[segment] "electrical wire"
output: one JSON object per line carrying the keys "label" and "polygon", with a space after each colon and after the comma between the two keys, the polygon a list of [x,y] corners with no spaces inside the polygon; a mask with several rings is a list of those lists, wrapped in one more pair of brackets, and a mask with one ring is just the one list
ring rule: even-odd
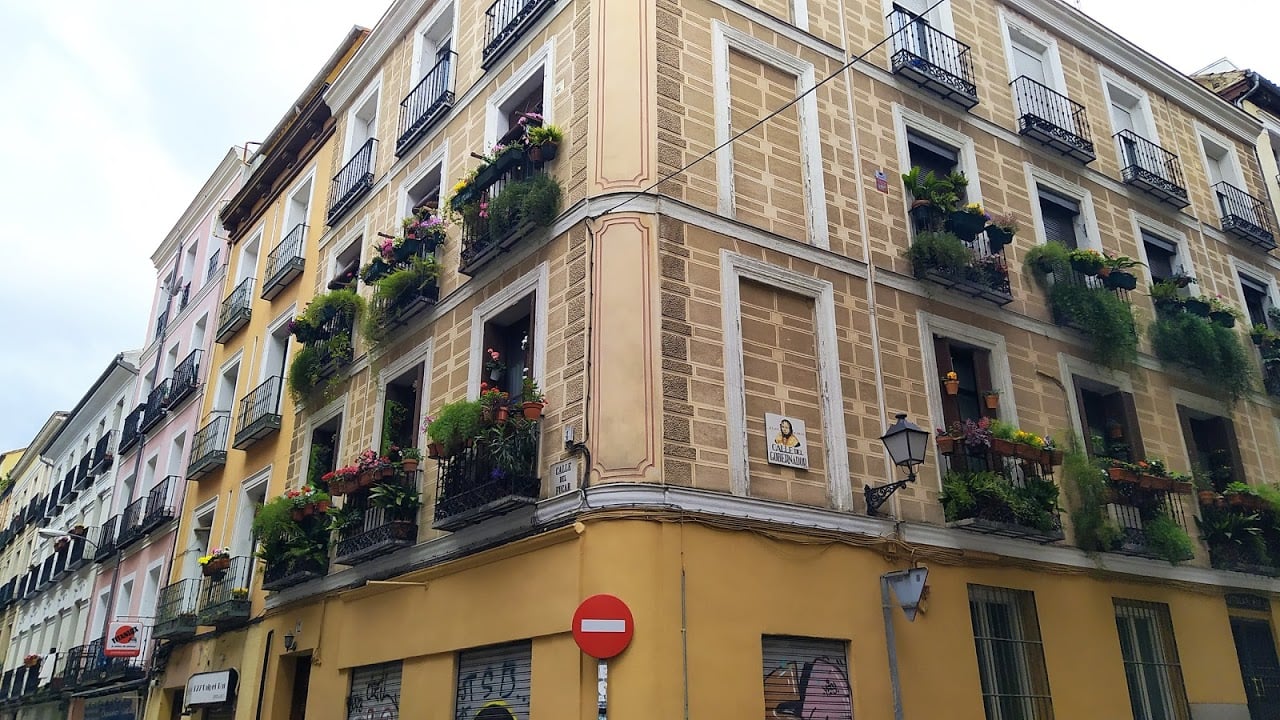
{"label": "electrical wire", "polygon": [[683,174],[693,167],[766,123],[847,70],[886,43],[892,38],[918,22],[927,14],[942,4],[946,0],[935,0],[935,2],[900,28],[884,37],[875,44],[850,60],[832,73],[797,95],[783,105],[761,118],[751,125],[675,171],[661,177],[656,181],[643,189],[631,192],[622,201],[593,217],[611,213],[635,199],[650,192],[665,183]]}

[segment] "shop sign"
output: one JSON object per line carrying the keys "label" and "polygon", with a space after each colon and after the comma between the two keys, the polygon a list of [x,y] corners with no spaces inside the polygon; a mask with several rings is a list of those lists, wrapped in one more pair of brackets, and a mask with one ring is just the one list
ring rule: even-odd
{"label": "shop sign", "polygon": [[133,694],[86,699],[84,707],[84,720],[136,720],[139,703],[139,697]]}
{"label": "shop sign", "polygon": [[227,703],[234,699],[237,688],[237,673],[233,668],[221,671],[201,673],[190,676],[186,690],[185,701],[188,706],[196,706],[217,705]]}
{"label": "shop sign", "polygon": [[767,460],[770,464],[808,470],[809,466],[806,442],[806,428],[803,420],[771,413],[765,413],[765,429],[767,444]]}
{"label": "shop sign", "polygon": [[110,623],[106,645],[103,654],[107,657],[137,657],[141,654],[142,628],[138,623],[117,621]]}

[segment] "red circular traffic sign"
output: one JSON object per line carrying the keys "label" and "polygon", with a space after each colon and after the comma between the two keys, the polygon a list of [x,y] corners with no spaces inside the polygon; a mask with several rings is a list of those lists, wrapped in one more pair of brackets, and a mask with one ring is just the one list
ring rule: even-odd
{"label": "red circular traffic sign", "polygon": [[623,601],[613,595],[599,594],[588,598],[580,604],[574,614],[572,628],[575,641],[583,652],[597,659],[613,658],[627,648],[634,634],[634,621],[630,610]]}

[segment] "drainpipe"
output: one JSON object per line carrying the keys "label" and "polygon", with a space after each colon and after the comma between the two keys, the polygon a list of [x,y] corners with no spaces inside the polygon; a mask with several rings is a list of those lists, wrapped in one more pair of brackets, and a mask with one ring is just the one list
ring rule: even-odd
{"label": "drainpipe", "polygon": [[263,654],[262,667],[260,675],[260,679],[255,714],[255,720],[262,720],[262,714],[267,674],[273,638],[274,634],[274,630],[269,630],[267,634]]}
{"label": "drainpipe", "polygon": [[890,589],[888,575],[881,575],[880,583],[883,617],[884,621],[890,677],[893,701],[894,720],[903,720],[903,708],[896,647],[896,642],[893,624],[893,605],[890,598]]}

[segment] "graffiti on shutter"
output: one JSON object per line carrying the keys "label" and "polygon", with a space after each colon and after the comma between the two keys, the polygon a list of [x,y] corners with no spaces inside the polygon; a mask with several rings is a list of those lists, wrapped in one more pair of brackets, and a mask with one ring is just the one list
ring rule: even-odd
{"label": "graffiti on shutter", "polygon": [[402,672],[402,661],[392,662],[353,668],[351,675],[351,690],[347,700],[347,720],[397,720],[399,716]]}
{"label": "graffiti on shutter", "polygon": [[526,641],[459,652],[455,720],[529,720],[531,662],[531,643]]}
{"label": "graffiti on shutter", "polygon": [[763,716],[764,720],[852,720],[852,703],[846,658],[846,642],[806,638],[765,636],[762,641],[764,697],[765,701]]}

